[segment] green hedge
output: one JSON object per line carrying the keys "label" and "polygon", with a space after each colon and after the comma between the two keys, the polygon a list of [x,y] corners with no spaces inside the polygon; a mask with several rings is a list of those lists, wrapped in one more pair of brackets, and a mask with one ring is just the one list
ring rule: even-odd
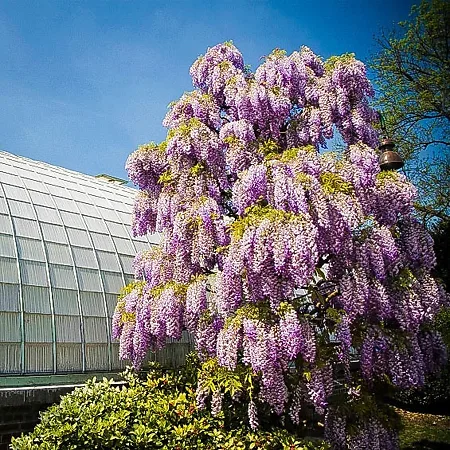
{"label": "green hedge", "polygon": [[233,429],[227,429],[225,418],[222,413],[215,417],[206,411],[197,411],[195,404],[195,392],[187,374],[176,374],[164,373],[159,370],[150,370],[144,379],[129,371],[125,374],[126,386],[117,387],[111,380],[103,379],[102,381],[90,380],[86,385],[63,397],[61,402],[52,406],[41,415],[41,420],[32,433],[13,439],[12,450],[37,449],[47,450],[54,449],[166,449],[174,450],[191,449],[250,449],[285,450],[304,449],[324,450],[329,447],[321,441],[313,442],[305,441],[281,428],[252,433],[245,424],[246,419],[242,418],[240,427],[235,425]]}

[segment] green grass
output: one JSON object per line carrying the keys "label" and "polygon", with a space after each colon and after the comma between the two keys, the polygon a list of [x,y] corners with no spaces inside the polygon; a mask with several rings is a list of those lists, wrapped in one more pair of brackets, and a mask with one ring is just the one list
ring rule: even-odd
{"label": "green grass", "polygon": [[450,449],[450,417],[428,414],[424,414],[414,413],[398,409],[399,414],[401,415],[404,428],[400,434],[400,439],[401,449],[416,450],[439,450]]}

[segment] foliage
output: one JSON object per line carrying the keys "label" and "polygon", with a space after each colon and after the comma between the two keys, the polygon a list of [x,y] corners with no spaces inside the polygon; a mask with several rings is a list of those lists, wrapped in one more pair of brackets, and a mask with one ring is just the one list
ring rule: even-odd
{"label": "foliage", "polygon": [[425,219],[433,218],[448,219],[450,214],[450,125],[450,3],[446,0],[422,0],[419,6],[412,6],[410,21],[400,22],[400,33],[393,32],[378,39],[380,51],[372,62],[380,95],[376,104],[382,110],[386,120],[387,131],[397,142],[404,157],[411,160],[407,166],[411,176],[415,179],[422,195],[418,207]]}
{"label": "foliage", "polygon": [[[430,326],[447,298],[442,286],[431,275],[435,262],[431,238],[415,218],[413,205],[418,192],[403,174],[391,171],[381,173],[376,152],[377,134],[373,125],[377,116],[367,102],[373,92],[363,64],[350,53],[325,62],[306,47],[290,55],[276,48],[252,74],[245,66],[242,55],[231,42],[212,47],[192,65],[190,72],[196,89],[172,104],[163,123],[169,128],[166,142],[139,147],[127,160],[128,176],[142,190],[135,203],[133,228],[136,234],[161,232],[160,246],[137,255],[134,264],[136,279],[145,281],[120,300],[113,319],[113,334],[120,339],[120,355],[139,367],[147,352],[165,346],[167,338],[178,339],[184,329],[194,334],[201,364],[196,392],[197,405],[233,421],[231,411],[247,412],[248,423],[253,431],[277,424],[306,433],[311,410],[324,420],[325,435],[336,449],[397,448],[396,421],[380,404],[378,394],[389,386],[400,389],[423,385],[426,374],[438,372],[445,359],[445,347],[439,333]],[[345,153],[320,152],[330,138],[337,135],[346,143]],[[360,366],[350,363],[355,352],[359,353]]]}
{"label": "foliage", "polygon": [[92,380],[88,381],[85,387],[79,388],[63,397],[60,403],[52,406],[41,415],[41,421],[32,433],[13,439],[11,447],[15,450],[52,449],[63,448],[68,450],[78,448],[93,449],[165,449],[169,450],[206,449],[216,450],[259,449],[276,450],[280,449],[326,450],[327,446],[319,441],[314,442],[302,440],[295,435],[280,428],[267,431],[251,432],[243,424],[231,430],[226,428],[226,423],[222,414],[214,417],[209,412],[197,410],[195,403],[195,387],[188,381],[193,377],[190,373],[169,374],[153,367],[147,373],[147,377],[139,377],[130,371],[125,374],[126,386],[115,386],[111,380],[104,379],[100,381]]}

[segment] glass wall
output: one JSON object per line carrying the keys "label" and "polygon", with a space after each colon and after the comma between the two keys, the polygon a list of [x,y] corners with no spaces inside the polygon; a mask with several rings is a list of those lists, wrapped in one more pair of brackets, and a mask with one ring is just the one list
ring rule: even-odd
{"label": "glass wall", "polygon": [[119,289],[133,278],[132,263],[135,254],[157,242],[158,237],[131,238],[131,214],[135,190],[92,177],[6,153],[0,151],[0,374],[13,373],[57,373],[120,369],[124,364],[117,359],[117,343],[110,341],[111,320]]}

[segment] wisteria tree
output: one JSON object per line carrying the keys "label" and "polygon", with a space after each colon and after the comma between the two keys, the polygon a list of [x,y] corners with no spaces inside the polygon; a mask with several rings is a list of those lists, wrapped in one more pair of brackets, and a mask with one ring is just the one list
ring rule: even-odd
{"label": "wisteria tree", "polygon": [[[137,255],[135,262],[136,281],[117,304],[113,325],[115,337],[120,338],[120,356],[140,366],[147,353],[163,347],[168,337],[179,339],[183,330],[193,333],[201,363],[197,393],[198,407],[210,407],[216,415],[225,401],[248,408],[248,424],[255,430],[268,415],[289,427],[301,428],[307,410],[325,416],[325,436],[336,449],[353,448],[389,449],[398,447],[391,413],[379,403],[376,394],[380,384],[403,388],[422,385],[426,374],[437,371],[447,356],[440,336],[430,325],[447,298],[443,289],[429,274],[435,263],[431,240],[412,214],[416,190],[401,173],[380,170],[376,153],[377,135],[373,127],[376,117],[367,100],[373,93],[363,64],[349,54],[323,61],[306,47],[289,55],[276,48],[253,73],[244,64],[242,55],[230,42],[210,48],[189,69],[196,89],[172,104],[163,124],[169,129],[166,141],[139,147],[126,162],[130,178],[140,189],[134,208],[133,231],[138,235],[161,232],[161,245]],[[347,149],[339,154],[324,150],[339,134]],[[351,354],[358,353],[359,365],[351,365]]]}

